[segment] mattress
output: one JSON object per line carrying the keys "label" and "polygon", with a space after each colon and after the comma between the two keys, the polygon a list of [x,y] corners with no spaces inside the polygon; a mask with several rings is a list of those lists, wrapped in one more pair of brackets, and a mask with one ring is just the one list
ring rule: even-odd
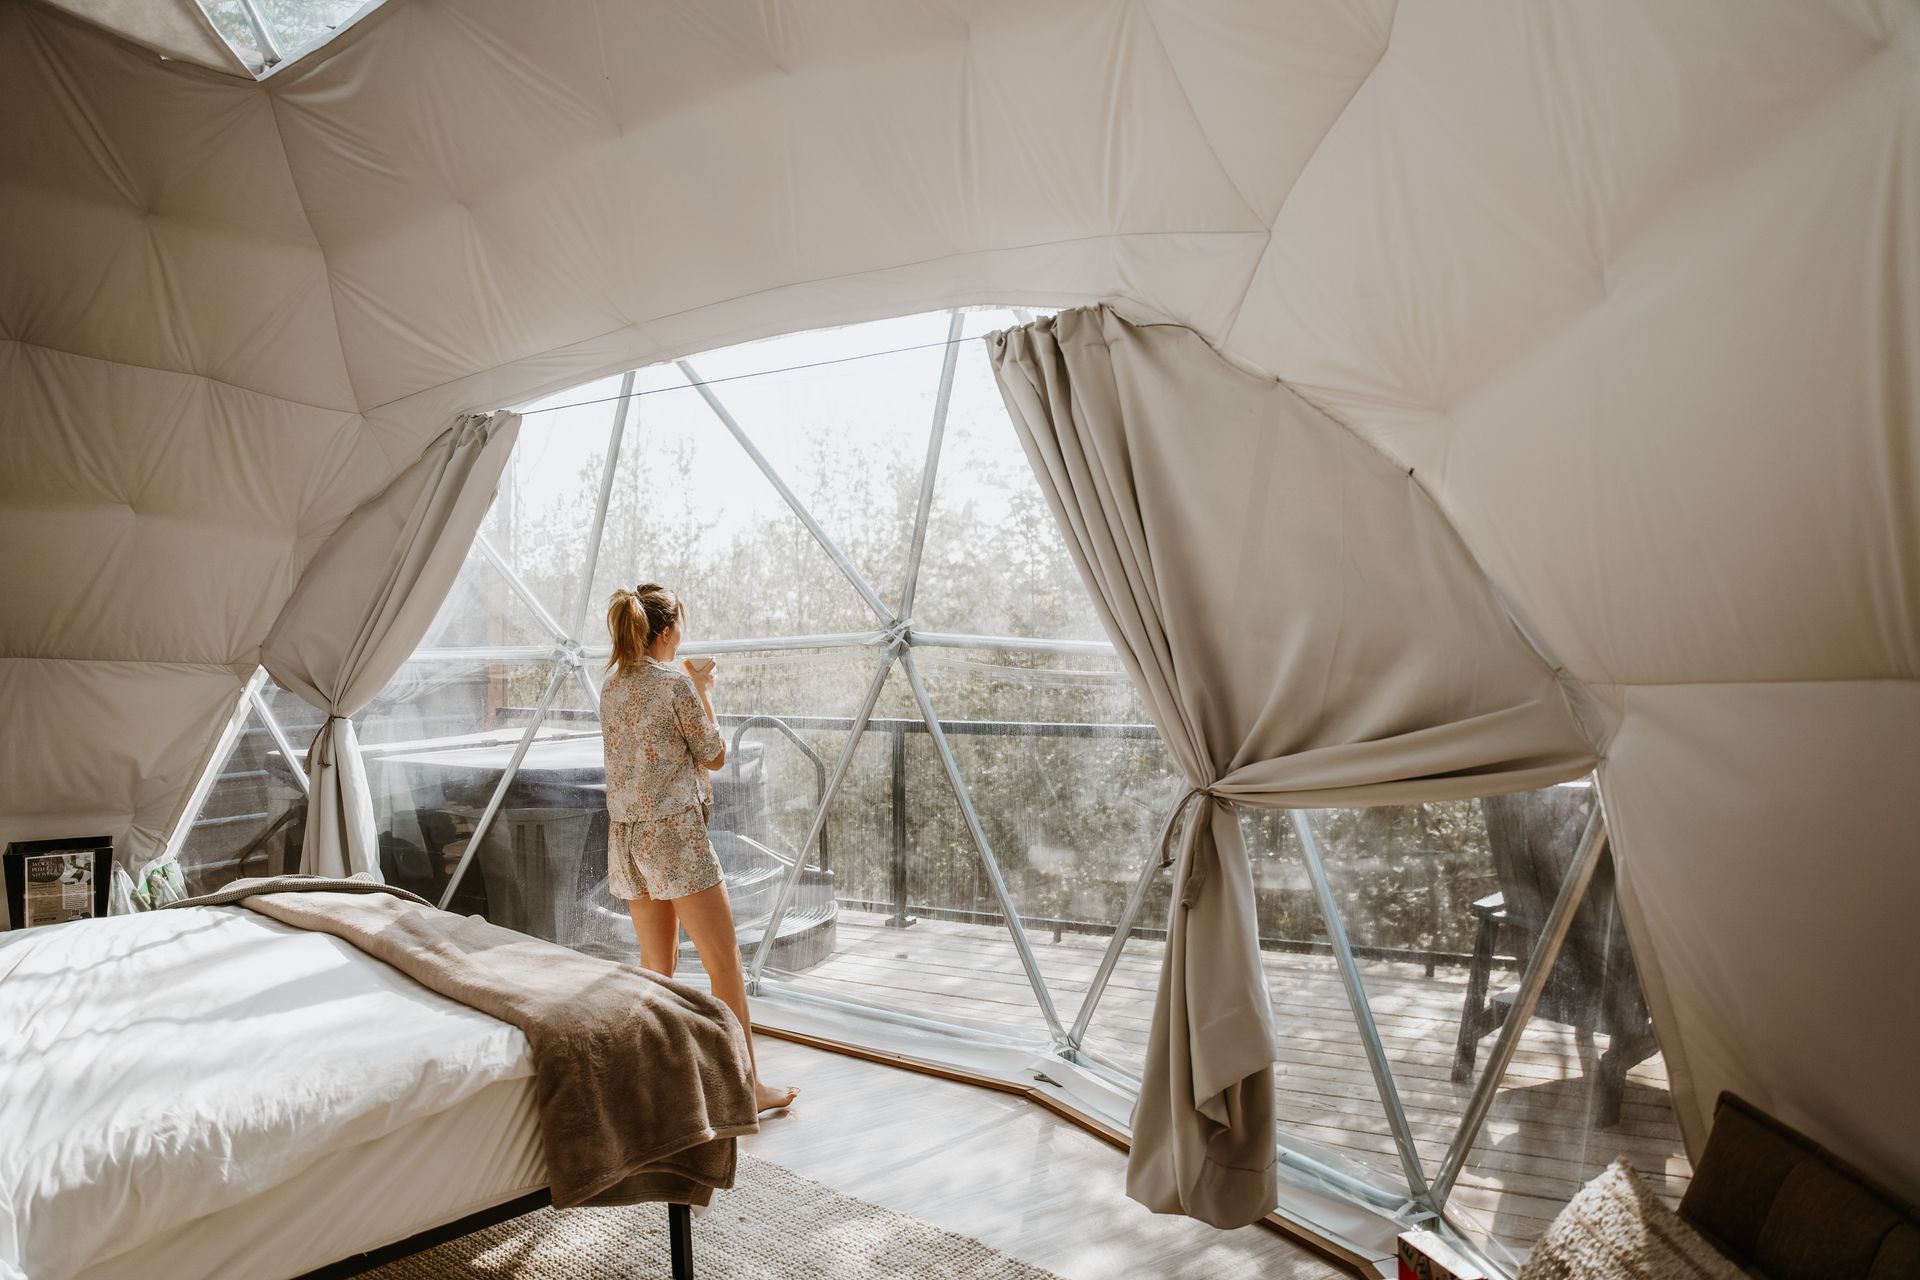
{"label": "mattress", "polygon": [[289,1276],[465,1215],[544,1184],[528,1046],[518,1029],[443,998],[332,936],[295,930],[236,906],[141,914],[11,933],[0,943],[0,1278]]}
{"label": "mattress", "polygon": [[345,1257],[385,1245],[546,1187],[546,1173],[531,1080],[501,1081],[437,1114],[421,1117],[384,1136],[322,1157],[306,1170],[245,1201],[177,1226],[138,1247],[83,1269],[78,1280],[155,1280],[160,1277],[284,1280]]}

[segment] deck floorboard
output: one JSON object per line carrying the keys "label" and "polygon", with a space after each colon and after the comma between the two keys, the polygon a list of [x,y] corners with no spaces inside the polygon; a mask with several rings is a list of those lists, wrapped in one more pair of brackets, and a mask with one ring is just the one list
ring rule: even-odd
{"label": "deck floorboard", "polygon": [[[1690,1176],[1662,1060],[1656,1056],[1629,1072],[1621,1124],[1601,1130],[1589,1122],[1598,1097],[1571,1029],[1536,1018],[1530,1023],[1452,1199],[1477,1232],[1523,1254],[1575,1190],[1617,1158],[1625,1158],[1655,1193],[1676,1203]],[[805,989],[855,1002],[1044,1039],[1045,1029],[1033,991],[1007,932],[996,925],[922,919],[904,931],[887,927],[884,916],[842,909],[835,955],[795,978]],[[1350,1164],[1397,1179],[1397,1155],[1336,968],[1327,955],[1264,953],[1279,1045],[1276,1073],[1279,1116],[1285,1130]],[[1443,965],[1429,978],[1417,963],[1365,961],[1363,981],[1423,1163],[1433,1172],[1453,1135],[1472,1083],[1454,1084],[1449,1076],[1466,984],[1465,971]],[[1086,1049],[1136,1077],[1144,1058],[1163,944],[1137,938],[1123,951],[1090,1028]],[[1108,941],[1098,935],[1030,934],[1036,960],[1063,1022],[1073,1022]]]}

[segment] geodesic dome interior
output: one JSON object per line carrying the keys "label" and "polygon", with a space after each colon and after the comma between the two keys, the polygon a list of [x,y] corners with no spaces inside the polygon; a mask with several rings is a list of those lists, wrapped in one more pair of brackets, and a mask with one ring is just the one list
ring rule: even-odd
{"label": "geodesic dome interior", "polygon": [[1765,4],[1098,3],[946,5],[515,6],[393,0],[257,81],[211,42],[193,7],[10,3],[0,13],[0,202],[0,528],[14,552],[0,569],[0,697],[7,709],[0,829],[9,840],[76,825],[110,832],[135,867],[165,851],[253,675],[261,642],[321,545],[462,412],[520,405],[615,374],[778,334],[984,304],[1052,309],[1102,301],[1195,330],[1231,361],[1283,382],[1418,480],[1584,711],[1600,766],[1624,919],[1687,1135],[1697,1143],[1719,1090],[1734,1088],[1911,1194],[1919,1112],[1902,1105],[1920,1007],[1902,934],[1914,893],[1920,717],[1920,472],[1915,305],[1920,296],[1920,12],[1897,0]]}

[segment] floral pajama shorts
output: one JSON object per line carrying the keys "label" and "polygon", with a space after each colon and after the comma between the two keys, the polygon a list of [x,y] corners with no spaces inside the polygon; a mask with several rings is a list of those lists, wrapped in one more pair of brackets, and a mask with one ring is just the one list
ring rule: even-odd
{"label": "floral pajama shorts", "polygon": [[635,823],[610,822],[608,845],[608,888],[612,897],[634,901],[667,900],[690,896],[722,882],[722,871],[707,834],[705,814],[697,809],[686,813]]}

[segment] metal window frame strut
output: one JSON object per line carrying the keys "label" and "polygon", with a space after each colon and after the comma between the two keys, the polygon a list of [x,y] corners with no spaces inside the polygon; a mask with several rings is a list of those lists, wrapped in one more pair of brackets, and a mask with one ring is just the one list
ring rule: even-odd
{"label": "metal window frame strut", "polygon": [[536,618],[549,632],[556,642],[564,644],[572,639],[516,570],[498,550],[484,532],[476,532],[474,545],[502,576],[509,586],[533,612]]}
{"label": "metal window frame strut", "polygon": [[909,643],[902,651],[900,661],[938,756],[961,809],[962,816],[979,853],[1020,959],[1055,1044],[1067,1048],[1069,1041],[1016,906],[967,789],[954,754],[918,672]]}
{"label": "metal window frame strut", "polygon": [[1085,1036],[1151,886],[1164,868],[1160,854],[1172,826],[1186,806],[1185,795],[1170,809],[1157,838],[1150,846],[1113,933],[1097,967],[1079,1012],[1067,1036],[1069,1046],[1077,1051],[1084,1043]]}
{"label": "metal window frame strut", "polygon": [[300,791],[304,794],[310,794],[310,782],[304,768],[303,758],[296,750],[265,698],[264,691],[266,671],[262,668],[259,679],[249,685],[248,696],[254,709],[285,759]]}
{"label": "metal window frame strut", "polygon": [[252,695],[264,682],[269,674],[264,667],[257,667],[243,685],[239,696],[215,743],[212,751],[181,811],[180,817],[158,855],[153,859],[155,863],[177,860],[191,833],[192,829],[244,733],[245,723],[252,710]]}
{"label": "metal window frame strut", "polygon": [[583,633],[590,604],[589,598],[597,568],[612,491],[617,477],[621,452],[636,374],[632,369],[624,374],[611,429],[585,560],[579,579],[571,630],[567,638],[575,639]]}
{"label": "metal window frame strut", "polygon": [[950,315],[947,339],[932,419],[902,590],[898,617],[903,620],[911,620],[930,519],[930,514],[939,462],[944,445],[944,432],[957,365],[960,335],[964,325],[964,313],[956,308]]}
{"label": "metal window frame strut", "polygon": [[904,639],[896,639],[883,654],[864,697],[853,727],[835,762],[806,835],[782,882],[746,975],[746,986],[750,994],[757,992],[761,977],[776,941],[778,930],[790,905],[806,863],[805,850],[814,846],[821,837],[833,802],[846,775],[895,661],[904,648]]}
{"label": "metal window frame strut", "polygon": [[1352,1012],[1410,1190],[1416,1203],[1430,1206],[1431,1194],[1417,1148],[1352,950],[1338,906],[1333,895],[1308,811],[1292,808],[1287,814],[1304,850],[1309,872]]}
{"label": "metal window frame strut", "polygon": [[256,0],[239,0],[239,6],[249,26],[260,41],[259,51],[262,55],[265,66],[270,68],[284,61],[285,56]]}
{"label": "metal window frame strut", "polygon": [[447,909],[501,806],[522,762],[529,750],[573,663],[566,656],[555,660],[553,671],[534,715],[524,731],[470,836],[437,906]]}
{"label": "metal window frame strut", "polygon": [[761,472],[884,625],[890,628],[898,621],[892,611],[883,603],[865,578],[795,494],[708,384],[703,380],[689,360],[676,360],[676,365],[729,433]]}
{"label": "metal window frame strut", "polygon": [[1569,932],[1575,914],[1586,893],[1608,841],[1604,810],[1596,787],[1594,803],[1573,860],[1523,972],[1516,997],[1501,1026],[1500,1033],[1463,1112],[1456,1134],[1445,1154],[1431,1189],[1431,1202],[1436,1211],[1443,1209],[1492,1105],[1497,1090]]}

